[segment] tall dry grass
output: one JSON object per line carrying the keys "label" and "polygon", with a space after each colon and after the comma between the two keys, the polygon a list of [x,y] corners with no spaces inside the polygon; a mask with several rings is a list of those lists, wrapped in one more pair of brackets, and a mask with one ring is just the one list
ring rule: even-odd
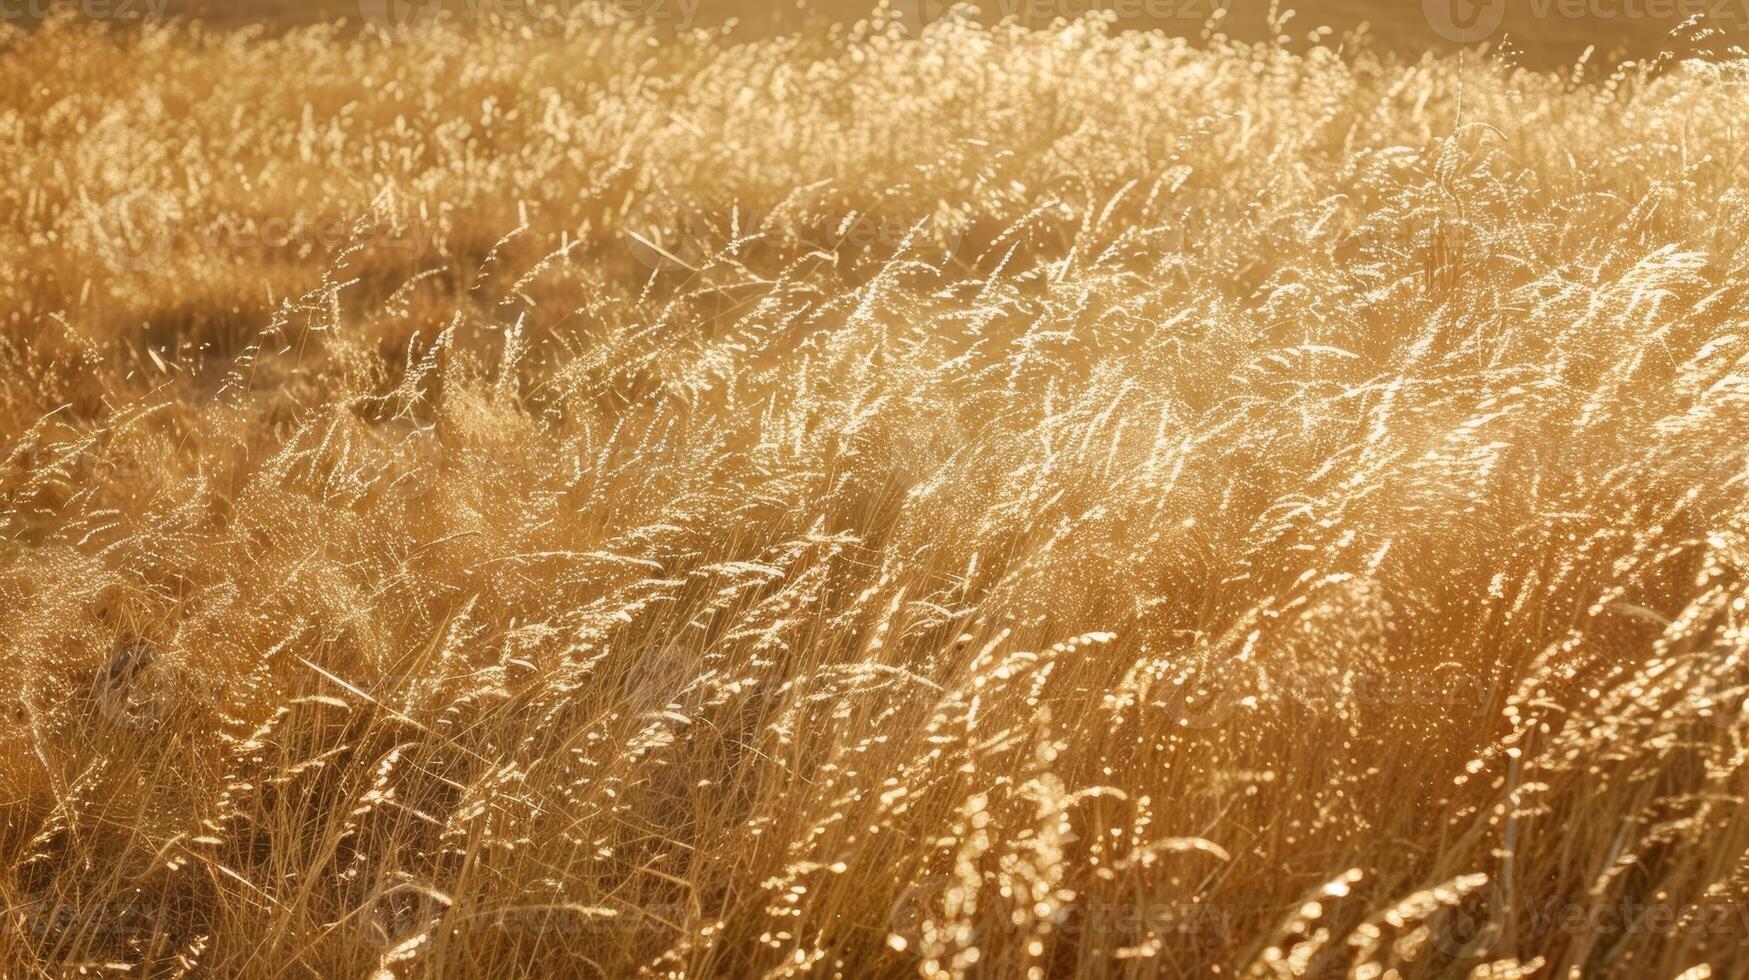
{"label": "tall dry grass", "polygon": [[1745,695],[1749,681],[1749,332],[1744,70],[1735,64],[1624,71],[1590,84],[1470,58],[1398,60],[1109,34],[1093,21],[1037,33],[942,22],[918,40],[882,26],[753,44],[603,21],[431,30],[400,43],[317,28],[273,38],[176,30],[117,35],[67,21],[0,36],[0,311],[0,813],[0,975],[243,976],[1402,976],[1738,976],[1749,962]]}

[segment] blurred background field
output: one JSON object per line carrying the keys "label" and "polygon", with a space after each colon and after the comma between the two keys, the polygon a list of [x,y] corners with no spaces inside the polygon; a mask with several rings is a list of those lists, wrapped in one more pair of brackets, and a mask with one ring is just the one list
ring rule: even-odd
{"label": "blurred background field", "polygon": [[[1285,34],[1299,40],[1314,28],[1327,27],[1335,36],[1364,35],[1380,48],[1411,56],[1428,51],[1446,51],[1479,35],[1494,48],[1508,48],[1520,62],[1537,68],[1570,65],[1595,46],[1592,62],[1602,64],[1669,53],[1717,52],[1739,44],[1749,26],[1749,0],[1480,0],[1303,0],[1280,7],[1294,10]],[[195,18],[225,28],[261,25],[271,28],[321,22],[361,23],[374,17],[411,17],[440,6],[460,21],[478,19],[482,11],[555,6],[540,0],[133,0],[83,0],[87,8]],[[1109,13],[1118,29],[1161,29],[1172,35],[1199,37],[1208,28],[1211,13],[1221,11],[1220,30],[1239,40],[1268,39],[1271,4],[1265,0],[986,0],[962,9],[988,24],[1010,18],[1033,28],[1095,12]],[[873,0],[806,0],[786,3],[761,0],[620,0],[611,6],[659,25],[716,29],[734,21],[737,35],[754,38],[832,23],[850,25],[875,10]],[[908,21],[939,19],[952,4],[945,0],[887,0]],[[588,6],[581,0],[564,0],[556,6],[570,13]],[[35,9],[54,0],[23,0],[19,9]]]}

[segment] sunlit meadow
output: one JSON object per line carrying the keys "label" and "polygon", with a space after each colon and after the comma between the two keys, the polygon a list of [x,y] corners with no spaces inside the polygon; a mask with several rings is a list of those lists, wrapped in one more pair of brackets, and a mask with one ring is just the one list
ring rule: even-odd
{"label": "sunlit meadow", "polygon": [[499,977],[1732,977],[1749,968],[1749,247],[1749,72],[1730,60],[1533,72],[1498,54],[1399,55],[1329,38],[1252,45],[1114,30],[1097,17],[1049,28],[885,21],[760,38],[642,26],[604,11],[599,17],[386,29],[121,30],[70,16],[0,35],[0,977]]}

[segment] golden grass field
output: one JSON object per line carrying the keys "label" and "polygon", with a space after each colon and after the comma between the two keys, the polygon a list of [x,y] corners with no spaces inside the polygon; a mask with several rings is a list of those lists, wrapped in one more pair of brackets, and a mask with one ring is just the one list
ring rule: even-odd
{"label": "golden grass field", "polygon": [[602,18],[409,30],[117,31],[69,16],[0,36],[0,670],[0,977],[397,977],[1740,977],[1749,969],[1749,150],[1749,69],[1730,59],[1542,73],[1490,56],[1175,39],[1082,21],[1045,30],[941,20],[919,36],[886,21],[747,40]]}

